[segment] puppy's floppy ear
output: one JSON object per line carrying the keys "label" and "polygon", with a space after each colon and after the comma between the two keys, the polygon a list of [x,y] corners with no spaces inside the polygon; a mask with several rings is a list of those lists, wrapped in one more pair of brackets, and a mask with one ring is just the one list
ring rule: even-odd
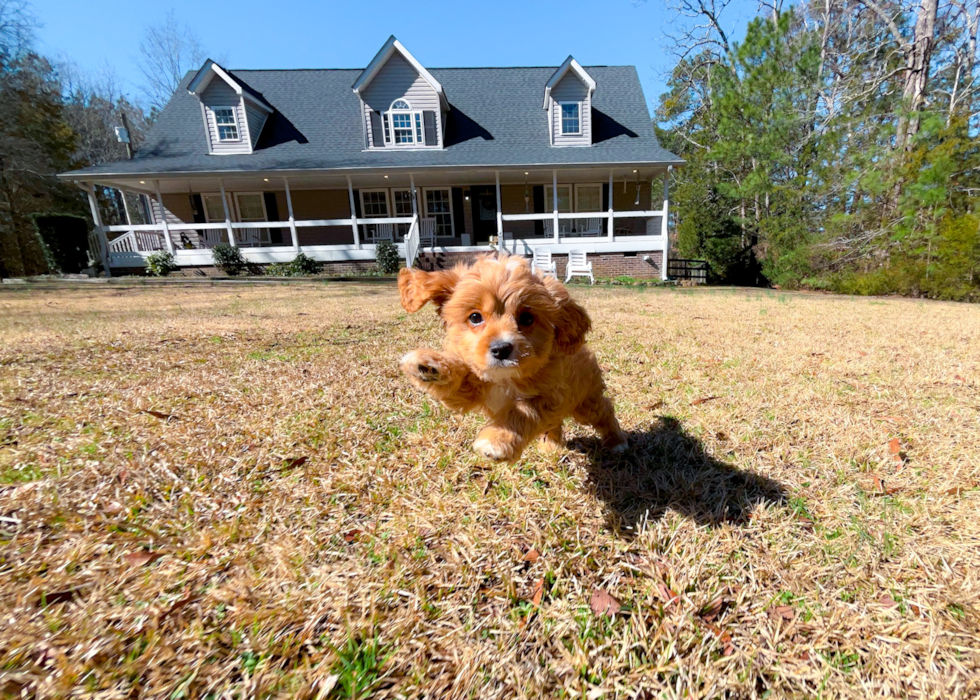
{"label": "puppy's floppy ear", "polygon": [[408,312],[414,313],[431,300],[437,307],[440,312],[442,307],[448,301],[459,278],[455,270],[443,270],[432,272],[428,272],[412,268],[404,268],[399,272],[398,283],[401,304]]}
{"label": "puppy's floppy ear", "polygon": [[591,330],[591,320],[584,308],[572,299],[563,284],[551,276],[544,278],[544,283],[559,309],[554,321],[555,335],[555,346],[559,351],[570,355],[576,353],[584,343],[586,334]]}

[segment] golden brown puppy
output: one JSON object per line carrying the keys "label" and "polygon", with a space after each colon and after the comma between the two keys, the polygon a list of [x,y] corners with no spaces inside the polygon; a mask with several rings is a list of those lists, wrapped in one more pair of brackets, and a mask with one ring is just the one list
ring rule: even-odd
{"label": "golden brown puppy", "polygon": [[431,272],[403,268],[397,281],[404,309],[414,313],[431,300],[447,328],[443,351],[419,348],[402,358],[401,368],[411,382],[451,409],[463,413],[479,409],[491,419],[472,445],[478,453],[493,460],[516,461],[530,440],[541,435],[543,448],[553,449],[562,443],[562,421],[569,416],[581,423],[594,426],[609,449],[624,450],[628,441],[616,418],[595,357],[585,345],[585,336],[592,326],[589,316],[558,280],[533,274],[524,258],[514,256],[494,257],[480,256],[472,265],[459,265],[450,270]]}

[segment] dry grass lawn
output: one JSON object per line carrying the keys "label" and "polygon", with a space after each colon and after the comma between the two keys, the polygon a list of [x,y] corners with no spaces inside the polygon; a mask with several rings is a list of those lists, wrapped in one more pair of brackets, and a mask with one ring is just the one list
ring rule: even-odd
{"label": "dry grass lawn", "polygon": [[980,685],[980,309],[964,305],[727,290],[576,289],[596,321],[592,340],[633,447],[620,461],[599,453],[588,430],[571,426],[569,448],[549,456],[530,449],[516,466],[487,465],[468,449],[482,419],[451,414],[413,391],[397,372],[397,358],[418,345],[439,345],[441,330],[431,309],[406,317],[390,285],[314,284],[268,287],[117,287],[56,291],[4,289],[0,303],[0,693],[42,697],[329,698],[978,697]]}

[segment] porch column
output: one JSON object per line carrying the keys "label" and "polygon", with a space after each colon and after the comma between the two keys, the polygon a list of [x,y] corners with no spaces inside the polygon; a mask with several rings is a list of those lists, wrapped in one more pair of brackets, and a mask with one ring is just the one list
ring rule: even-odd
{"label": "porch column", "polygon": [[607,235],[609,242],[614,242],[614,216],[613,197],[614,193],[613,172],[611,168],[609,174],[608,193],[608,220]]}
{"label": "porch column", "polygon": [[290,190],[288,181],[288,177],[283,176],[283,180],[287,205],[289,226],[291,235],[292,244],[297,253],[302,252],[298,241],[298,236],[296,227]]}
{"label": "porch column", "polygon": [[413,216],[418,216],[418,211],[416,197],[416,188],[414,180],[414,175],[410,172],[410,196]]}
{"label": "porch column", "polygon": [[554,241],[558,244],[560,235],[559,232],[558,200],[557,185],[557,170],[553,170],[553,217],[554,231],[553,233]]}
{"label": "porch column", "polygon": [[230,210],[223,182],[224,181],[219,179],[219,184],[225,218],[226,227],[230,246],[236,246],[233,229],[231,221]]}
{"label": "porch column", "polygon": [[502,249],[503,243],[503,230],[502,207],[501,189],[500,186],[499,171],[495,171],[496,206],[497,211],[496,218],[497,225],[498,249]]}
{"label": "porch column", "polygon": [[127,225],[132,225],[132,221],[125,190],[118,189],[123,202],[123,207]]}
{"label": "porch column", "polygon": [[669,176],[673,166],[669,166],[664,174],[663,183],[663,202],[661,227],[662,243],[662,248],[661,277],[665,282],[668,278],[668,258],[669,246],[668,235]]}
{"label": "porch column", "polygon": [[111,273],[109,263],[109,257],[108,240],[105,233],[95,193],[95,185],[93,182],[87,191],[88,197],[95,227],[95,232],[99,242],[100,254],[106,277],[111,277]]}
{"label": "porch column", "polygon": [[349,175],[346,177],[348,186],[350,210],[354,244],[359,249],[361,249],[355,203],[351,177]]}
{"label": "porch column", "polygon": [[154,180],[155,193],[161,216],[161,222],[163,230],[163,234],[166,247],[170,254],[174,254],[174,246],[170,234],[169,227],[160,189],[159,180]]}

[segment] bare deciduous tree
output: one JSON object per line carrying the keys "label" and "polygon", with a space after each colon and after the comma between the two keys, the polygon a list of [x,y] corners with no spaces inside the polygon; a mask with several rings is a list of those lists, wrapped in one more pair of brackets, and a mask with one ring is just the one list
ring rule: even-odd
{"label": "bare deciduous tree", "polygon": [[0,55],[16,57],[27,51],[32,44],[37,23],[30,4],[24,0],[0,0]]}
{"label": "bare deciduous tree", "polygon": [[161,22],[146,27],[139,48],[138,66],[144,78],[143,90],[152,109],[158,111],[165,105],[188,70],[199,67],[206,57],[205,51],[191,27],[177,19],[175,12],[171,9]]}

